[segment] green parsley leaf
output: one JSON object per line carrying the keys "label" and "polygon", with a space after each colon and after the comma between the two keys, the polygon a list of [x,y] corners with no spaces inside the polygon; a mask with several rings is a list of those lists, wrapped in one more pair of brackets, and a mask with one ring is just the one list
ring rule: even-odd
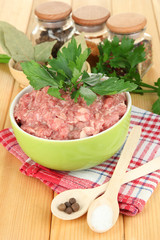
{"label": "green parsley leaf", "polygon": [[52,96],[53,96],[62,100],[64,100],[64,98],[62,98],[60,93],[58,87],[51,87],[49,88],[47,93],[51,95]]}
{"label": "green parsley leaf", "polygon": [[73,91],[71,95],[71,98],[74,99],[75,102],[79,101],[78,100],[79,95],[80,97],[80,90],[79,89],[74,91]]}
{"label": "green parsley leaf", "polygon": [[95,100],[97,97],[97,96],[91,89],[81,86],[79,92],[81,97],[83,97],[87,104],[88,105],[92,104]]}
{"label": "green parsley leaf", "polygon": [[153,113],[159,114],[160,116],[160,97],[153,103],[152,108]]}
{"label": "green parsley leaf", "polygon": [[88,85],[90,86],[94,86],[98,83],[99,83],[103,76],[102,74],[95,74],[89,75],[85,70],[82,76],[82,82],[83,82]]}
{"label": "green parsley leaf", "polygon": [[100,95],[111,95],[123,92],[135,90],[133,89],[137,88],[137,86],[136,84],[128,82],[124,82],[124,80],[123,79],[119,79],[115,77],[110,77],[110,78],[106,80],[102,80],[101,82],[96,85],[92,87],[91,86],[92,91]]}
{"label": "green parsley leaf", "polygon": [[[160,78],[158,78],[157,82],[154,83],[154,85],[158,87],[157,93],[160,98]],[[160,105],[159,104],[159,106],[160,106]]]}
{"label": "green parsley leaf", "polygon": [[53,76],[51,76],[49,72],[42,66],[38,64],[38,63],[34,61],[29,61],[31,62],[25,62],[21,63],[22,68],[28,79],[29,79],[30,83],[35,90],[38,90],[46,86],[57,86],[57,84],[54,80]]}

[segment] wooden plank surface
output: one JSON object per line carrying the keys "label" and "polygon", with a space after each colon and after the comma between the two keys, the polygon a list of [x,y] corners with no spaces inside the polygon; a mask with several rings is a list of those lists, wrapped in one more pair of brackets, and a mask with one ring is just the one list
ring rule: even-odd
{"label": "wooden plank surface", "polygon": [[[0,145],[0,153],[1,158],[0,165],[0,206],[1,211],[0,224],[0,239],[7,240],[15,239],[16,240],[27,240],[36,239],[40,240],[49,239],[50,231],[51,214],[49,206],[53,197],[53,192],[41,182],[35,179],[24,176],[19,171],[21,164],[17,159],[10,154]],[[12,24],[22,31],[26,32],[32,8],[32,0],[24,1],[25,0],[20,1],[16,0],[12,1],[8,0],[0,0],[0,20],[6,21]],[[21,89],[17,83],[13,79],[9,73],[8,65],[1,64],[0,69],[0,128],[9,127],[10,123],[7,112],[11,101],[14,97]]]}
{"label": "wooden plank surface", "polygon": [[[1,208],[0,227],[0,239],[5,240],[15,239],[16,240],[44,240],[48,239],[53,240],[82,240],[107,240],[159,240],[160,232],[160,215],[156,213],[160,212],[160,186],[158,186],[146,205],[143,212],[134,217],[124,217],[121,215],[114,228],[108,232],[103,234],[97,234],[93,232],[88,228],[85,216],[73,221],[68,222],[59,220],[51,214],[50,207],[51,201],[53,197],[53,192],[46,186],[38,180],[22,175],[19,171],[21,164],[17,159],[10,154],[0,145],[0,204]],[[72,8],[75,9],[80,6],[95,4],[103,6],[109,9],[113,14],[130,11],[138,12],[143,14],[148,18],[147,30],[153,37],[153,55],[154,65],[144,77],[144,82],[153,83],[160,75],[160,67],[159,69],[160,59],[159,55],[160,49],[160,1],[156,0],[103,0],[64,0],[72,5]],[[39,3],[48,2],[45,0],[12,0],[0,0],[0,20],[6,21],[14,25],[19,29],[26,33],[28,38],[35,23],[34,13],[34,9]],[[0,129],[10,126],[8,111],[10,103],[14,97],[21,89],[11,76],[7,65],[0,64]],[[146,94],[142,96],[132,94],[132,100],[134,105],[150,111],[152,105],[156,98],[155,94]]]}
{"label": "wooden plank surface", "polygon": [[[30,14],[32,7],[32,0],[27,0],[27,2],[24,0],[19,1],[15,0],[12,1],[8,0],[2,1],[4,0],[0,0],[0,21],[5,21],[13,25],[23,32],[26,32],[30,15]],[[5,119],[9,105],[9,100],[10,100],[13,88],[14,80],[10,74],[9,71],[8,66],[5,64],[0,64],[0,129],[2,129],[3,128]],[[0,49],[0,52],[2,52],[2,49]]]}

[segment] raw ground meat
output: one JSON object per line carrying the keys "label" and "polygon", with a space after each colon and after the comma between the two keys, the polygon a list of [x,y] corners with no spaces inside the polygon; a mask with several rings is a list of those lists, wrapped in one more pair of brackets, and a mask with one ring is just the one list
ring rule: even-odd
{"label": "raw ground meat", "polygon": [[14,115],[18,125],[26,132],[35,136],[47,139],[62,140],[66,140],[83,138],[94,135],[107,129],[116,123],[125,113],[127,108],[126,103],[126,94],[124,93],[108,96],[98,96],[94,103],[88,106],[87,105],[83,98],[79,97],[77,104],[70,98],[70,94],[62,93],[62,97],[66,100],[61,100],[47,94],[48,86],[40,90],[34,90],[31,92],[23,95],[19,101],[19,103],[15,106]]}

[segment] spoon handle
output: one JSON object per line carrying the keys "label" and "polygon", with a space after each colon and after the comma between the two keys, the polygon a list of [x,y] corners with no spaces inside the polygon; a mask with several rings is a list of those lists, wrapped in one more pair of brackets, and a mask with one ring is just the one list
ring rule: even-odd
{"label": "spoon handle", "polygon": [[160,157],[158,157],[146,163],[141,166],[127,172],[122,180],[122,184],[124,184],[134,180],[140,177],[144,176],[157,170],[160,169]]}
{"label": "spoon handle", "polygon": [[[124,176],[121,183],[122,185],[126,183],[130,182],[136,179],[146,175],[160,169],[160,156],[146,163],[141,166],[127,172]],[[95,188],[89,189],[86,190],[91,192],[89,193],[91,194],[93,199],[94,199],[103,193],[104,193],[109,183],[110,182],[107,182],[103,184],[102,185]]]}
{"label": "spoon handle", "polygon": [[134,126],[131,131],[128,137],[124,147],[122,151],[121,155],[117,163],[116,167],[110,180],[107,189],[106,194],[110,196],[114,195],[115,197],[115,193],[117,195],[122,182],[122,180],[126,171],[133,154],[137,146],[141,133],[141,127],[139,126]]}

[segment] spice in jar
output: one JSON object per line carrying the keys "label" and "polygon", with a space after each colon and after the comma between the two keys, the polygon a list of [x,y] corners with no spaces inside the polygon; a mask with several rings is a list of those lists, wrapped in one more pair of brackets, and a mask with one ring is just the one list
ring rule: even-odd
{"label": "spice in jar", "polygon": [[87,60],[91,66],[92,67],[96,66],[96,64],[98,61],[99,50],[98,49],[98,44],[108,37],[108,34],[106,26],[106,22],[110,15],[110,13],[106,8],[99,6],[89,5],[91,6],[85,6],[77,9],[72,13],[72,17],[74,21],[76,30],[75,31],[75,35],[78,35],[83,32],[85,37],[87,46],[91,49],[91,53],[88,59]]}
{"label": "spice in jar", "polygon": [[107,25],[109,32],[108,38],[111,42],[113,40],[114,36],[117,36],[120,40],[125,36],[134,40],[134,43],[135,47],[140,45],[142,44],[144,45],[145,53],[145,61],[142,62],[138,64],[137,68],[139,73],[142,78],[152,65],[152,41],[151,36],[147,33],[146,32],[146,28],[147,20],[143,15],[135,13],[122,13],[110,17],[107,21]]}
{"label": "spice in jar", "polygon": [[53,2],[48,2],[38,5],[35,10],[35,15],[37,20],[37,24],[33,31],[32,32],[31,36],[33,44],[39,44],[43,42],[57,40],[57,42],[54,46],[52,50],[52,57],[56,57],[58,51],[64,43],[70,39],[74,35],[74,31],[75,29],[73,23],[73,22],[70,16],[72,9],[70,5],[63,2],[51,1]]}
{"label": "spice in jar", "polygon": [[62,203],[58,205],[58,209],[61,211],[64,211],[65,213],[70,214],[74,212],[77,212],[80,208],[80,207],[75,198],[70,198],[68,202]]}

